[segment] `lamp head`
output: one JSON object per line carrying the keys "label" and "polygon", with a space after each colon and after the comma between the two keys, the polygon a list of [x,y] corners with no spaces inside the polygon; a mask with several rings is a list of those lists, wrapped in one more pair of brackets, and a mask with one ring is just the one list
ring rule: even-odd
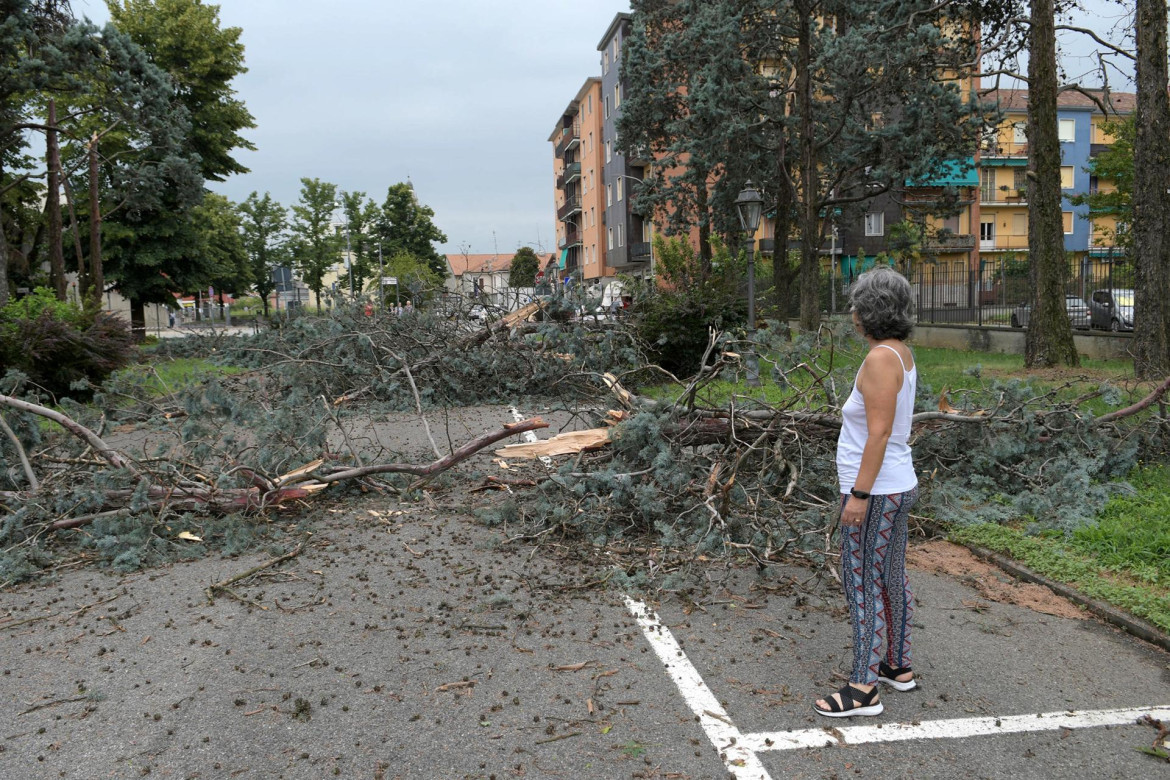
{"label": "lamp head", "polygon": [[754,236],[759,226],[762,213],[763,198],[752,182],[748,180],[739,194],[735,202],[741,226],[747,234]]}

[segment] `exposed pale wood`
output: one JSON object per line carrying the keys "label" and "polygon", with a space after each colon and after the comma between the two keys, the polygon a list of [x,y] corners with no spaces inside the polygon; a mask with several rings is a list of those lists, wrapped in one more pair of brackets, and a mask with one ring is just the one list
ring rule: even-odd
{"label": "exposed pale wood", "polygon": [[535,459],[544,456],[566,455],[600,448],[609,443],[611,428],[598,428],[562,433],[550,439],[534,442],[510,445],[495,451],[497,455],[505,457],[528,458]]}

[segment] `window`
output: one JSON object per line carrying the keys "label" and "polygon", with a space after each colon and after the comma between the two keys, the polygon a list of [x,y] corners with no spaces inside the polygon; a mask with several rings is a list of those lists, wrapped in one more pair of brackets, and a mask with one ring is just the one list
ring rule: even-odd
{"label": "window", "polygon": [[607,163],[612,161],[612,141],[605,141],[605,158]]}
{"label": "window", "polygon": [[612,227],[607,229],[608,241],[608,249],[612,250],[614,247],[614,232]]}
{"label": "window", "polygon": [[606,201],[607,207],[612,206],[612,195],[613,193],[611,184],[606,184]]}
{"label": "window", "polygon": [[1018,192],[1026,189],[1026,169],[1020,168],[1015,168],[1013,171],[1013,188]]}
{"label": "window", "polygon": [[592,114],[592,95],[591,93],[587,95],[587,113]]}
{"label": "window", "polygon": [[1060,119],[1058,125],[1059,142],[1073,142],[1075,139],[1075,120],[1071,119]]}
{"label": "window", "polygon": [[591,225],[595,226],[596,224],[595,212],[595,208],[591,207],[590,212],[590,217]]}
{"label": "window", "polygon": [[1061,178],[1061,189],[1070,190],[1074,188],[1074,166],[1062,166],[1060,170]]}
{"label": "window", "polygon": [[604,99],[604,116],[607,120],[610,115],[610,105],[609,98],[607,95]]}
{"label": "window", "polygon": [[1098,194],[1099,190],[1099,180],[1098,176],[1094,174],[1095,175],[1090,175],[1089,184],[1089,194],[1091,195]]}
{"label": "window", "polygon": [[603,74],[607,73],[609,68],[609,51],[607,50],[603,53],[603,57],[602,68]]}
{"label": "window", "polygon": [[865,214],[865,236],[880,236],[884,235],[884,213],[878,212],[874,212]]}
{"label": "window", "polygon": [[591,131],[588,136],[588,151],[592,151],[593,147],[593,134]]}
{"label": "window", "polygon": [[980,199],[984,202],[990,202],[995,200],[995,172],[993,168],[987,167],[980,168]]}
{"label": "window", "polygon": [[619,223],[617,226],[617,247],[623,247],[623,233],[622,224]]}
{"label": "window", "polygon": [[1027,144],[1026,123],[1022,122],[1017,122],[1012,124],[1013,139],[1013,143],[1020,144]]}
{"label": "window", "polygon": [[1074,233],[1074,217],[1073,212],[1067,211],[1062,212],[1064,231],[1065,235]]}
{"label": "window", "polygon": [[1021,212],[1012,213],[1012,231],[1013,235],[1027,235],[1028,229],[1028,222],[1027,213]]}
{"label": "window", "polygon": [[623,198],[623,179],[620,175],[617,179],[616,184],[617,201],[621,202]]}
{"label": "window", "polygon": [[995,234],[995,222],[980,222],[980,242],[994,242]]}
{"label": "window", "polygon": [[614,86],[614,107],[615,109],[619,107],[621,103],[621,85],[620,83]]}

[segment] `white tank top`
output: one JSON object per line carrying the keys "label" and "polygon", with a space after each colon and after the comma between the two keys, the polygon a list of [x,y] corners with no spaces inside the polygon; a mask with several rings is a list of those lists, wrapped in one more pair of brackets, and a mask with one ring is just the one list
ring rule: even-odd
{"label": "white tank top", "polygon": [[[911,452],[908,440],[910,436],[916,387],[916,365],[908,371],[900,354],[892,346],[881,344],[876,347],[890,349],[897,354],[904,373],[902,385],[897,395],[894,421],[881,468],[870,492],[879,495],[897,494],[913,489],[918,483],[913,467]],[[842,408],[842,424],[838,442],[836,461],[841,494],[848,494],[855,484],[868,434],[864,396],[857,390],[856,379],[852,391]]]}

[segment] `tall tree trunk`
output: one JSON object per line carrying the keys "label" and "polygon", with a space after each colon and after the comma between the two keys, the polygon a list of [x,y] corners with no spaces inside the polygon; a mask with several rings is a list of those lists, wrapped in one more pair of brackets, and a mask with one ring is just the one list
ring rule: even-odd
{"label": "tall tree trunk", "polygon": [[64,265],[62,241],[62,221],[60,203],[60,158],[56,126],[56,113],[55,100],[50,99],[48,103],[48,112],[46,136],[47,174],[46,212],[48,223],[48,247],[51,281],[57,298],[62,301],[66,300],[66,281]]}
{"label": "tall tree trunk", "polygon": [[1068,265],[1065,255],[1060,176],[1061,157],[1058,134],[1057,101],[1058,88],[1055,47],[1055,13],[1053,0],[1032,0],[1030,30],[1028,120],[1029,164],[1027,191],[1030,206],[1029,237],[1030,276],[1032,285],[1032,309],[1025,342],[1025,366],[1031,368],[1064,364],[1077,367],[1079,362],[1064,302]]}
{"label": "tall tree trunk", "polygon": [[[9,278],[8,274],[9,256],[9,251],[3,218],[3,209],[0,209],[0,308],[4,307],[9,302]],[[0,156],[0,181],[3,181],[3,158]]]}
{"label": "tall tree trunk", "polygon": [[62,176],[62,182],[68,208],[77,267],[79,302],[84,302],[86,298],[86,288],[88,277],[86,271],[80,233],[80,227],[78,222],[73,193],[68,177]]}
{"label": "tall tree trunk", "polygon": [[1170,101],[1168,95],[1167,5],[1165,0],[1137,0],[1135,20],[1137,51],[1136,73],[1137,107],[1134,148],[1133,228],[1136,270],[1134,312],[1134,368],[1137,378],[1152,379],[1170,375],[1170,256],[1170,238],[1165,234],[1170,225]]}
{"label": "tall tree trunk", "polygon": [[812,91],[812,12],[806,3],[797,3],[799,13],[796,72],[796,104],[800,126],[799,144],[800,152],[800,187],[802,196],[800,220],[801,248],[800,275],[800,328],[806,331],[815,331],[820,325],[819,287],[820,281],[819,252],[820,236],[818,206],[819,196],[819,174],[813,126],[814,97]]}
{"label": "tall tree trunk", "polygon": [[90,276],[91,294],[99,309],[104,289],[104,277],[101,246],[101,225],[102,221],[99,192],[99,179],[98,136],[96,132],[88,145],[89,167],[89,205],[90,213],[89,228]]}
{"label": "tall tree trunk", "polygon": [[139,299],[130,299],[130,313],[132,336],[136,343],[141,343],[145,341],[146,332],[145,303]]}
{"label": "tall tree trunk", "polygon": [[773,301],[776,316],[782,329],[787,331],[787,322],[791,314],[791,286],[795,276],[793,267],[788,256],[788,244],[791,231],[791,214],[793,195],[789,182],[790,174],[783,144],[779,153],[778,177],[779,186],[774,206],[775,210],[773,262]]}

